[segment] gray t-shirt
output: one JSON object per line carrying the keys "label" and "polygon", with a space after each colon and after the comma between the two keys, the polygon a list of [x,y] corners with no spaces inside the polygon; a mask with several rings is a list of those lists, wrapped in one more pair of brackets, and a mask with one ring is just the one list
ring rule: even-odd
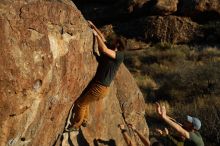
{"label": "gray t-shirt", "polygon": [[193,132],[188,133],[190,134],[190,138],[188,139],[184,142],[184,146],[204,146],[204,143],[202,138],[199,132],[197,131]]}
{"label": "gray t-shirt", "polygon": [[120,51],[116,51],[116,58],[114,59],[104,54],[101,54],[101,55],[98,59],[99,64],[97,70],[96,74],[94,78],[94,79],[99,82],[103,85],[106,86],[110,86],[111,83],[114,78],[119,67],[122,62],[123,62],[124,58],[124,52]]}

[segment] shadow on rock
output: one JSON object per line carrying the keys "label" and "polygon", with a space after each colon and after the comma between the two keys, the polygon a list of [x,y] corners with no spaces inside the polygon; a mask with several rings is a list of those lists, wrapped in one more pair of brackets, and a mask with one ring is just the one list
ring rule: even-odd
{"label": "shadow on rock", "polygon": [[113,139],[108,140],[108,141],[100,139],[94,139],[93,143],[94,141],[94,146],[99,146],[100,144],[110,146],[116,146],[115,140]]}
{"label": "shadow on rock", "polygon": [[77,136],[77,141],[79,145],[85,146],[89,146],[89,144],[85,138],[83,134],[81,129],[80,128],[79,133]]}

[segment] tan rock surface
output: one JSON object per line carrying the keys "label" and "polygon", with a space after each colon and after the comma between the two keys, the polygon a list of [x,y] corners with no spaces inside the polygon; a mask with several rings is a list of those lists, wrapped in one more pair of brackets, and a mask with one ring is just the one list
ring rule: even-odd
{"label": "tan rock surface", "polygon": [[60,131],[62,130],[65,118],[73,101],[78,97],[93,75],[96,69],[97,64],[92,54],[91,45],[92,34],[80,13],[73,4],[55,1],[54,2],[46,1],[29,1],[0,1],[1,8],[0,23],[1,31],[0,67],[2,71],[0,74],[0,90],[1,94],[0,103],[0,119],[1,130],[0,145],[51,145]]}

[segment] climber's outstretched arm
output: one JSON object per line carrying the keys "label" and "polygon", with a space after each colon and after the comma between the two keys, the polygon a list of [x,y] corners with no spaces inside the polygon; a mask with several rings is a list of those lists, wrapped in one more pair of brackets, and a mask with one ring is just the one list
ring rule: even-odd
{"label": "climber's outstretched arm", "polygon": [[88,21],[89,24],[92,29],[94,29],[101,38],[103,41],[104,42],[106,42],[106,40],[104,36],[98,28],[90,21]]}
{"label": "climber's outstretched arm", "polygon": [[175,122],[171,120],[169,116],[167,116],[166,111],[166,110],[165,106],[162,106],[158,103],[156,103],[157,107],[156,108],[158,115],[160,115],[163,120],[169,125],[173,128],[181,135],[188,139],[190,138],[189,132],[187,131],[178,124]]}
{"label": "climber's outstretched arm", "polygon": [[99,51],[102,52],[108,56],[114,59],[116,58],[116,51],[109,49],[105,44],[101,37],[102,36],[99,36],[97,32],[94,30],[93,32],[97,39],[99,48]]}

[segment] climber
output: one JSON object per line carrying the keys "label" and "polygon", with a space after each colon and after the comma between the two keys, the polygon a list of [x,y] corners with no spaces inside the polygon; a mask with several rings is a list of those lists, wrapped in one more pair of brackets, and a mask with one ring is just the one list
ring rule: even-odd
{"label": "climber", "polygon": [[103,99],[108,93],[110,85],[116,74],[117,70],[118,70],[121,63],[123,62],[124,56],[123,49],[124,51],[124,43],[122,39],[121,38],[117,38],[113,39],[112,48],[107,47],[105,44],[106,40],[102,33],[101,33],[91,21],[87,21],[92,29],[94,35],[97,40],[98,44],[98,48],[100,53],[100,55],[98,59],[99,64],[95,75],[91,83],[87,88],[86,92],[76,100],[73,110],[73,113],[75,113],[75,115],[70,126],[66,129],[70,131],[78,131],[81,125],[85,127],[86,127],[88,119],[89,111],[89,106],[91,102],[101,99]]}
{"label": "climber", "polygon": [[156,103],[156,109],[159,116],[169,125],[174,129],[185,139],[184,144],[184,145],[189,146],[193,145],[196,146],[204,146],[204,143],[202,138],[199,132],[198,131],[201,127],[201,122],[198,118],[189,116],[187,116],[187,120],[186,121],[182,126],[178,124],[172,120],[171,119],[166,113],[166,109],[165,106],[162,106],[158,103]]}
{"label": "climber", "polygon": [[[128,127],[132,129],[137,135],[145,146],[164,146],[161,142],[157,141],[152,142],[151,143],[149,139],[144,137],[138,130],[136,130],[135,126],[131,125],[133,124],[128,124]],[[126,143],[128,146],[135,146],[135,145],[132,141],[130,137],[127,132],[127,130],[126,130],[124,125],[123,124],[119,124],[118,127],[120,128]]]}

